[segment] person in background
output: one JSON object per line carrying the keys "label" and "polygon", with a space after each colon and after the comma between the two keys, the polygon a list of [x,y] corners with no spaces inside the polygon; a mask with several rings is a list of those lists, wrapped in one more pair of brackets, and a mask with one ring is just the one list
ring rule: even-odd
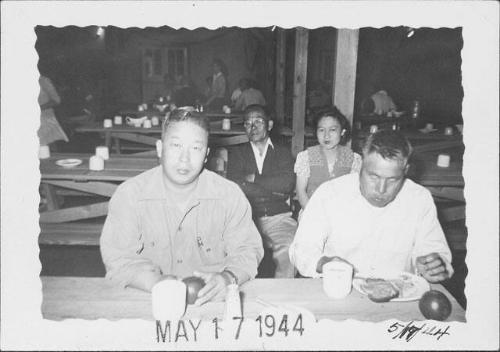
{"label": "person in background", "polygon": [[361,156],[351,150],[351,148],[345,145],[349,141],[350,135],[350,126],[348,120],[335,108],[321,113],[316,117],[316,133],[319,144],[308,148],[298,154],[294,168],[296,175],[296,193],[300,204],[303,210],[314,192],[323,182],[346,174],[355,172],[359,173],[361,166]]}
{"label": "person in background", "polygon": [[246,109],[247,106],[254,105],[259,105],[266,106],[266,101],[262,93],[258,90],[253,87],[253,83],[248,79],[245,78],[240,80],[239,85],[241,89],[241,93],[237,100],[235,104],[235,110],[241,111]]}
{"label": "person in background", "polygon": [[148,291],[161,280],[194,275],[203,278],[206,284],[199,294],[195,304],[224,299],[226,286],[234,283],[240,285],[256,276],[258,266],[263,256],[262,241],[251,217],[251,207],[240,188],[232,182],[203,168],[209,150],[207,146],[209,131],[209,121],[201,114],[187,110],[174,110],[162,126],[162,141],[158,147],[161,165],[128,180],[120,185],[110,200],[108,213],[99,242],[107,279],[122,287],[129,286]]}
{"label": "person in background", "polygon": [[205,105],[212,110],[220,110],[226,102],[227,85],[225,72],[223,72],[225,66],[221,60],[217,59],[213,61],[213,74],[211,90]]}
{"label": "person in background", "polygon": [[40,91],[38,101],[41,110],[40,123],[40,127],[38,131],[38,135],[41,146],[47,146],[56,141],[61,140],[68,142],[69,140],[66,134],[60,125],[55,115],[54,108],[61,103],[61,99],[51,80],[42,74],[39,79]]}
{"label": "person in background", "polygon": [[236,146],[229,150],[227,173],[227,177],[239,185],[249,200],[252,206],[254,220],[262,236],[265,246],[271,249],[273,253],[273,260],[276,265],[275,277],[282,278],[293,278],[295,274],[295,269],[291,263],[288,254],[289,247],[294,237],[297,223],[292,217],[290,206],[287,202],[294,187],[293,158],[288,148],[274,143],[269,136],[273,122],[265,108],[259,105],[250,105],[244,112],[244,127],[250,142]]}
{"label": "person in background", "polygon": [[398,132],[382,130],[369,136],[363,147],[363,160],[360,174],[349,174],[323,183],[312,196],[302,215],[294,242],[290,248],[290,258],[302,275],[317,278],[322,272],[324,264],[333,260],[338,260],[350,263],[356,271],[367,277],[381,277],[405,271],[419,274],[432,284],[452,277],[451,253],[438,220],[436,209],[432,196],[428,190],[405,177],[409,164],[412,148],[407,138]]}
{"label": "person in background", "polygon": [[188,78],[182,75],[178,75],[176,78],[176,84],[175,89],[173,93],[173,100],[174,104],[178,107],[191,106],[195,106],[198,97],[196,91]]}
{"label": "person in background", "polygon": [[363,101],[361,109],[363,113],[369,114],[373,113],[377,115],[385,116],[389,113],[391,113],[397,110],[397,108],[392,98],[388,94],[386,90],[379,90],[368,98]]}
{"label": "person in background", "polygon": [[234,107],[236,103],[242,92],[241,87],[241,79],[238,86],[235,90],[234,90],[232,94],[230,100],[231,98],[231,106]]}

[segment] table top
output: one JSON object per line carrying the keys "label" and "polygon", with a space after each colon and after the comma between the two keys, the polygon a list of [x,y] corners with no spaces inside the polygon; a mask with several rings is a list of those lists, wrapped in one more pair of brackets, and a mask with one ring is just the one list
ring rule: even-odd
{"label": "table top", "polygon": [[[97,123],[88,123],[75,128],[75,132],[85,133],[89,132],[102,133],[112,133],[110,134],[125,133],[141,134],[152,135],[160,135],[162,131],[161,126],[153,126],[150,128],[136,127],[125,124],[119,125],[114,125],[108,128],[105,128],[102,123]],[[215,121],[210,123],[210,135],[235,135],[246,134],[243,126],[239,124],[232,124],[230,130],[222,130],[222,121]]]}
{"label": "table top", "polygon": [[[353,288],[350,294],[345,299],[334,300],[327,297],[322,288],[321,279],[254,279],[241,286],[243,314],[245,318],[255,318],[266,308],[260,301],[284,307],[290,306],[306,309],[313,313],[317,320],[326,318],[339,321],[347,319],[354,319],[362,321],[382,321],[393,318],[405,321],[425,319],[418,308],[418,301],[378,303],[373,302]],[[153,320],[151,305],[151,294],[131,288],[124,289],[111,286],[109,282],[103,278],[63,277],[41,277],[43,294],[42,313],[44,318],[56,320],[71,318],[96,319],[103,318],[112,320],[123,319],[140,319]],[[199,318],[211,321],[214,317],[222,318],[224,310],[224,302],[210,302],[200,307],[188,306],[184,318]],[[452,305],[452,312],[447,321],[465,321],[465,311],[442,285],[431,285],[433,289],[443,292],[449,299]]]}
{"label": "table top", "polygon": [[[53,154],[50,158],[40,160],[40,170],[42,179],[47,179],[58,180],[69,179],[82,182],[89,181],[124,181],[145,171],[159,165],[158,157],[140,157],[128,155],[119,155],[111,154],[109,160],[105,160],[105,168],[101,171],[93,171],[89,170],[89,162],[90,154]],[[55,164],[56,160],[74,158],[83,160],[81,165],[69,168],[62,167]]]}
{"label": "table top", "polygon": [[[132,109],[126,109],[120,110],[117,115],[121,115],[123,117],[129,116],[133,117],[138,115],[151,117],[154,116],[164,116],[168,110],[161,112],[157,110],[152,110],[140,111]],[[229,113],[224,113],[223,111],[217,112],[211,111],[206,112],[201,113],[210,119],[215,118],[230,118],[243,117],[243,112],[236,111]]]}

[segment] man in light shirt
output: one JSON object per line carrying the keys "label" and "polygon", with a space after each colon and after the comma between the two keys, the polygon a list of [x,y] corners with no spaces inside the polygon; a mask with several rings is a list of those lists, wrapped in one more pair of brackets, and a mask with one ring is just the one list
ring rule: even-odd
{"label": "man in light shirt", "polygon": [[250,105],[244,112],[244,126],[250,142],[242,144],[229,150],[227,177],[239,185],[249,200],[252,207],[254,220],[262,236],[264,245],[273,251],[273,260],[276,265],[275,277],[286,278],[294,277],[295,270],[289,259],[288,252],[289,247],[293,240],[297,223],[292,217],[290,206],[287,202],[295,186],[294,161],[289,148],[273,143],[268,135],[274,124],[264,106]]}
{"label": "man in light shirt", "polygon": [[252,105],[256,104],[264,106],[266,105],[266,101],[262,93],[257,89],[252,86],[254,84],[248,79],[245,78],[240,80],[241,93],[235,103],[235,110],[241,111],[246,109],[246,107]]}
{"label": "man in light shirt", "polygon": [[303,276],[320,277],[324,264],[333,260],[345,261],[351,264],[357,272],[376,276],[406,271],[420,274],[428,281],[434,283],[450,278],[453,273],[451,265],[451,254],[438,220],[435,206],[430,191],[406,178],[411,152],[411,146],[407,139],[397,131],[381,131],[368,137],[363,148],[363,161],[360,174],[350,174],[327,182],[320,186],[311,198],[303,214],[293,243],[290,248],[290,258]]}

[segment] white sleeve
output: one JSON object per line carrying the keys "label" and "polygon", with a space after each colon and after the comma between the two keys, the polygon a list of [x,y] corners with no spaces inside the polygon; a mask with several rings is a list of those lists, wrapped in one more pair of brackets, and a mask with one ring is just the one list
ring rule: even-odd
{"label": "white sleeve", "polygon": [[302,176],[306,178],[310,178],[310,174],[309,159],[307,150],[300,152],[297,154],[296,161],[294,167],[294,171],[298,176]]}
{"label": "white sleeve", "polygon": [[453,269],[451,265],[452,256],[443,231],[437,217],[437,213],[435,205],[430,192],[426,191],[420,201],[422,208],[421,216],[417,230],[414,251],[412,257],[412,263],[415,265],[416,258],[420,256],[427,255],[434,252],[438,253],[443,260],[450,275],[453,275]]}
{"label": "white sleeve", "polygon": [[290,260],[303,276],[312,277],[319,277],[320,275],[316,270],[318,261],[323,255],[323,248],[328,235],[328,219],[326,215],[325,204],[325,199],[322,195],[325,191],[321,185],[310,199],[302,214],[293,242],[290,247],[289,252]]}

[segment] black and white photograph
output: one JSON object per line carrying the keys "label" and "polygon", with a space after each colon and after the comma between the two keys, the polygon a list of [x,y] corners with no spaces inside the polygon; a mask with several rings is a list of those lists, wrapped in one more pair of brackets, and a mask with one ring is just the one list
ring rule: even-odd
{"label": "black and white photograph", "polygon": [[498,174],[498,4],[494,2],[366,2],[208,1],[122,2],[104,1],[2,2],[1,224],[2,350],[146,350],[383,349],[499,349]]}

